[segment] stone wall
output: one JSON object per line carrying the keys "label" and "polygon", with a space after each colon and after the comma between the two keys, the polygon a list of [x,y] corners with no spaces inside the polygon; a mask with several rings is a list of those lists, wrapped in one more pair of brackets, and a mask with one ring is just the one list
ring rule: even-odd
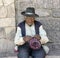
{"label": "stone wall", "polygon": [[53,41],[53,43],[49,43],[48,46],[50,47],[50,51],[49,55],[60,55],[60,0],[15,0],[15,4],[16,16],[16,20],[17,24],[23,20],[24,20],[23,16],[21,15],[21,11],[24,11],[27,7],[31,7],[30,6],[35,8],[36,9],[36,13],[39,14],[39,18],[35,18],[42,23],[45,30],[46,30],[48,38],[52,41]]}
{"label": "stone wall", "polygon": [[0,0],[0,57],[3,56],[8,56],[8,53],[12,55],[13,51],[12,53],[14,47],[13,40],[14,40],[15,32],[15,27],[16,29],[15,24],[15,11],[14,0]]}

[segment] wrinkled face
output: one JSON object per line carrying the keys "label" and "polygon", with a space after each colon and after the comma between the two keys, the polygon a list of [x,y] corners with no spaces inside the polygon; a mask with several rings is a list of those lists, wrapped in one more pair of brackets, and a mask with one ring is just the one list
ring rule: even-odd
{"label": "wrinkled face", "polygon": [[32,25],[34,22],[35,18],[33,17],[26,17],[25,15],[25,20],[28,25]]}

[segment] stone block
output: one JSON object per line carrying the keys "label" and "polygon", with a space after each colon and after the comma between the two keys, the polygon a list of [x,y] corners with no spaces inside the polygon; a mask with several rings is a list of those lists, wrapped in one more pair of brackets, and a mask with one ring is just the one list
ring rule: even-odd
{"label": "stone block", "polygon": [[8,18],[14,18],[15,16],[15,10],[14,3],[10,4],[12,5],[7,6],[7,14],[8,12],[7,17]]}
{"label": "stone block", "polygon": [[16,29],[15,27],[7,27],[5,28],[6,38],[10,40],[14,40]]}
{"label": "stone block", "polygon": [[7,8],[5,7],[1,7],[0,10],[0,18],[5,18],[7,14]]}
{"label": "stone block", "polygon": [[6,52],[6,53],[10,51],[11,52],[15,51],[13,50],[14,48],[14,42],[7,39],[0,39],[0,53]]}
{"label": "stone block", "polygon": [[16,16],[18,17],[17,21],[17,25],[24,20],[25,20],[23,16],[22,17],[20,16]]}
{"label": "stone block", "polygon": [[33,0],[33,3],[37,9],[44,7],[43,6],[43,0]]}
{"label": "stone block", "polygon": [[51,10],[40,9],[36,9],[36,13],[41,17],[45,17],[50,16],[51,12]]}
{"label": "stone block", "polygon": [[60,9],[53,9],[52,12],[52,16],[56,18],[60,18]]}
{"label": "stone block", "polygon": [[7,43],[6,39],[0,39],[0,54],[2,52],[6,52],[7,50]]}
{"label": "stone block", "polygon": [[36,8],[49,8],[47,9],[56,8],[60,8],[60,1],[58,0],[44,0],[40,1],[42,0],[37,0],[33,3],[35,3]]}
{"label": "stone block", "polygon": [[60,44],[59,38],[60,40],[60,34],[59,36],[60,32],[58,31],[50,30],[46,30],[47,34],[49,38],[49,39],[55,43],[59,43]]}
{"label": "stone block", "polygon": [[46,8],[51,9],[52,7],[52,0],[36,0],[34,3],[37,9],[38,8]]}
{"label": "stone block", "polygon": [[0,28],[0,39],[5,38],[6,33],[5,35],[5,29],[1,27]]}
{"label": "stone block", "polygon": [[14,0],[3,0],[5,6],[6,6],[14,2]]}
{"label": "stone block", "polygon": [[15,26],[15,18],[3,18],[1,19],[0,20],[0,27],[4,27],[11,26]]}
{"label": "stone block", "polygon": [[0,8],[3,4],[2,0],[0,0]]}
{"label": "stone block", "polygon": [[20,2],[31,2],[31,0],[17,0]]}
{"label": "stone block", "polygon": [[51,18],[45,17],[47,18],[38,18],[37,20],[41,22],[42,23],[44,28],[46,29],[53,30],[60,30],[60,25],[59,27],[60,23],[60,19],[58,18],[53,18],[49,17]]}
{"label": "stone block", "polygon": [[34,4],[33,4],[29,2],[24,2],[26,3],[22,2],[20,3],[19,4],[19,8],[20,6],[19,10],[23,11],[28,7],[35,7]]}
{"label": "stone block", "polygon": [[60,0],[53,0],[53,8],[57,8],[55,9],[60,8]]}
{"label": "stone block", "polygon": [[60,55],[60,44],[58,44],[52,43],[53,44],[49,43],[51,44],[48,44],[48,46],[50,50],[48,54],[49,55],[57,55],[55,56]]}
{"label": "stone block", "polygon": [[47,9],[56,8],[60,8],[60,0],[41,0],[43,1],[39,0],[36,0],[35,4],[37,8],[49,8]]}
{"label": "stone block", "polygon": [[44,8],[48,8],[49,9],[53,8],[52,3],[53,5],[53,0],[43,0],[43,4]]}

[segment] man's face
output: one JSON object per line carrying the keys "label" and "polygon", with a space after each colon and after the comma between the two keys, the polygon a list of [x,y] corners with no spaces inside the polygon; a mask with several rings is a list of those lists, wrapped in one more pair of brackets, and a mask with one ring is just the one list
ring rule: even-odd
{"label": "man's face", "polygon": [[25,20],[28,25],[32,25],[34,22],[35,18],[33,17],[25,17]]}

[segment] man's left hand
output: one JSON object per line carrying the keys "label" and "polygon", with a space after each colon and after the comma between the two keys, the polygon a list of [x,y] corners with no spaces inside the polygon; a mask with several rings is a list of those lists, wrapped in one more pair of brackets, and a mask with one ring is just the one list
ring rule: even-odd
{"label": "man's left hand", "polygon": [[37,35],[33,36],[39,40],[41,39],[40,35],[36,34]]}

